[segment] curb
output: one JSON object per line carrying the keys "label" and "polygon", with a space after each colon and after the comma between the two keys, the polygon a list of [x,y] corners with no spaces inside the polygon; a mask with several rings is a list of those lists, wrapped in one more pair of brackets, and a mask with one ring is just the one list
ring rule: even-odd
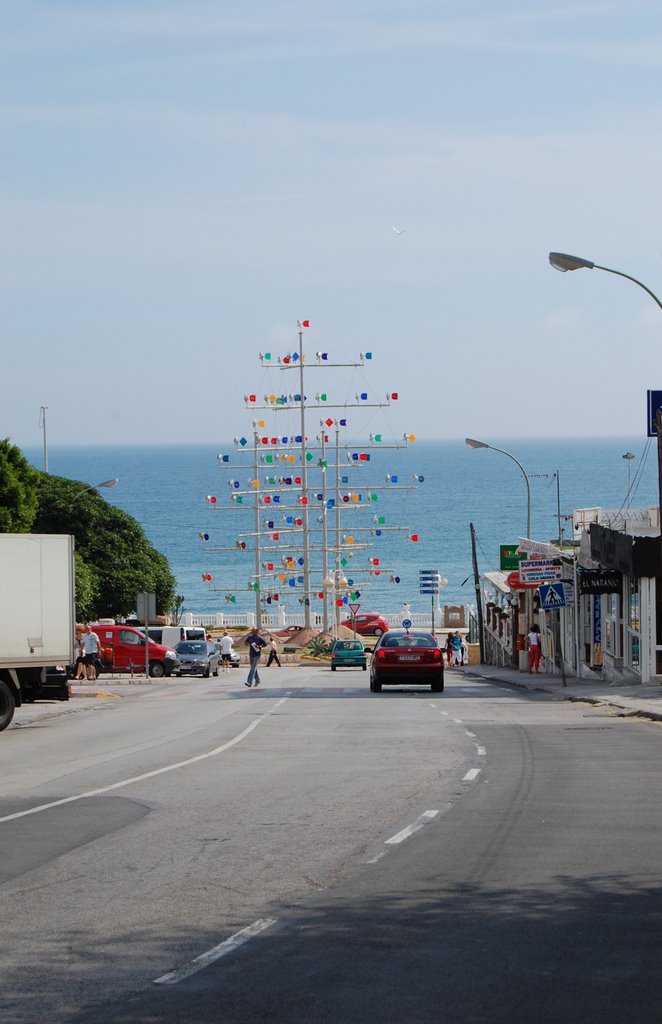
{"label": "curb", "polygon": [[579,703],[586,703],[598,707],[613,708],[617,713],[617,717],[630,718],[644,718],[657,722],[662,722],[662,713],[647,710],[638,708],[632,709],[611,700],[573,693],[567,693],[538,684],[532,686],[513,680],[508,680],[482,673],[473,673],[474,678],[487,680],[495,685],[499,685],[534,692],[541,692],[549,694],[560,700]]}
{"label": "curb", "polygon": [[119,699],[120,695],[102,691],[94,691],[87,689],[80,690],[69,685],[68,688],[69,697],[99,698],[102,699]]}

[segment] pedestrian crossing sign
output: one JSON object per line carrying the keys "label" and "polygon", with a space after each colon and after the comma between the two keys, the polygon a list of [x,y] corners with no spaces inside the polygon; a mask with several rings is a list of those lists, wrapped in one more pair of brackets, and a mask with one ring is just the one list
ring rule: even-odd
{"label": "pedestrian crossing sign", "polygon": [[566,607],[565,589],[562,581],[540,586],[540,607],[545,610]]}

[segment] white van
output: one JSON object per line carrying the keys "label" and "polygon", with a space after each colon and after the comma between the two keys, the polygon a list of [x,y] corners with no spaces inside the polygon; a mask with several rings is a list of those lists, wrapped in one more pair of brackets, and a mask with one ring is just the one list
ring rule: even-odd
{"label": "white van", "polygon": [[206,630],[202,627],[169,626],[155,627],[148,627],[148,634],[150,639],[155,642],[173,648],[182,640],[206,640]]}

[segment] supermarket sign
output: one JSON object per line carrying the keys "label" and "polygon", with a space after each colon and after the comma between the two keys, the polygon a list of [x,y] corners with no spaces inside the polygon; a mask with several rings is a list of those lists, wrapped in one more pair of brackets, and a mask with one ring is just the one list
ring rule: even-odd
{"label": "supermarket sign", "polygon": [[530,560],[524,560],[519,563],[519,575],[523,583],[530,585],[560,581],[562,577],[562,571],[560,562],[555,559],[532,559]]}

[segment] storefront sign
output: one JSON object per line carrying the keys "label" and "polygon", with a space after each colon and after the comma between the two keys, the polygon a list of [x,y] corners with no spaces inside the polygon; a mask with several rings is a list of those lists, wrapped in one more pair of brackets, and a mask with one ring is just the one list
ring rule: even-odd
{"label": "storefront sign", "polygon": [[579,589],[581,594],[597,594],[620,593],[622,589],[622,574],[614,570],[586,570],[578,573]]}
{"label": "storefront sign", "polygon": [[513,571],[508,576],[506,581],[509,588],[515,590],[523,590],[527,588],[537,588],[538,584],[534,582],[524,582],[521,578],[519,572]]}
{"label": "storefront sign", "polygon": [[517,570],[520,562],[525,556],[518,552],[518,544],[512,544],[508,545],[499,545],[500,561],[500,570],[504,572],[508,572],[512,570]]}
{"label": "storefront sign", "polygon": [[527,583],[544,583],[561,580],[562,576],[562,572],[560,563],[553,559],[536,559],[534,560],[525,560],[520,563],[519,570],[519,574],[522,580]]}
{"label": "storefront sign", "polygon": [[518,546],[519,550],[537,558],[554,558],[561,557],[562,553],[557,546],[544,542],[540,542],[527,538],[519,538],[519,542]]}

